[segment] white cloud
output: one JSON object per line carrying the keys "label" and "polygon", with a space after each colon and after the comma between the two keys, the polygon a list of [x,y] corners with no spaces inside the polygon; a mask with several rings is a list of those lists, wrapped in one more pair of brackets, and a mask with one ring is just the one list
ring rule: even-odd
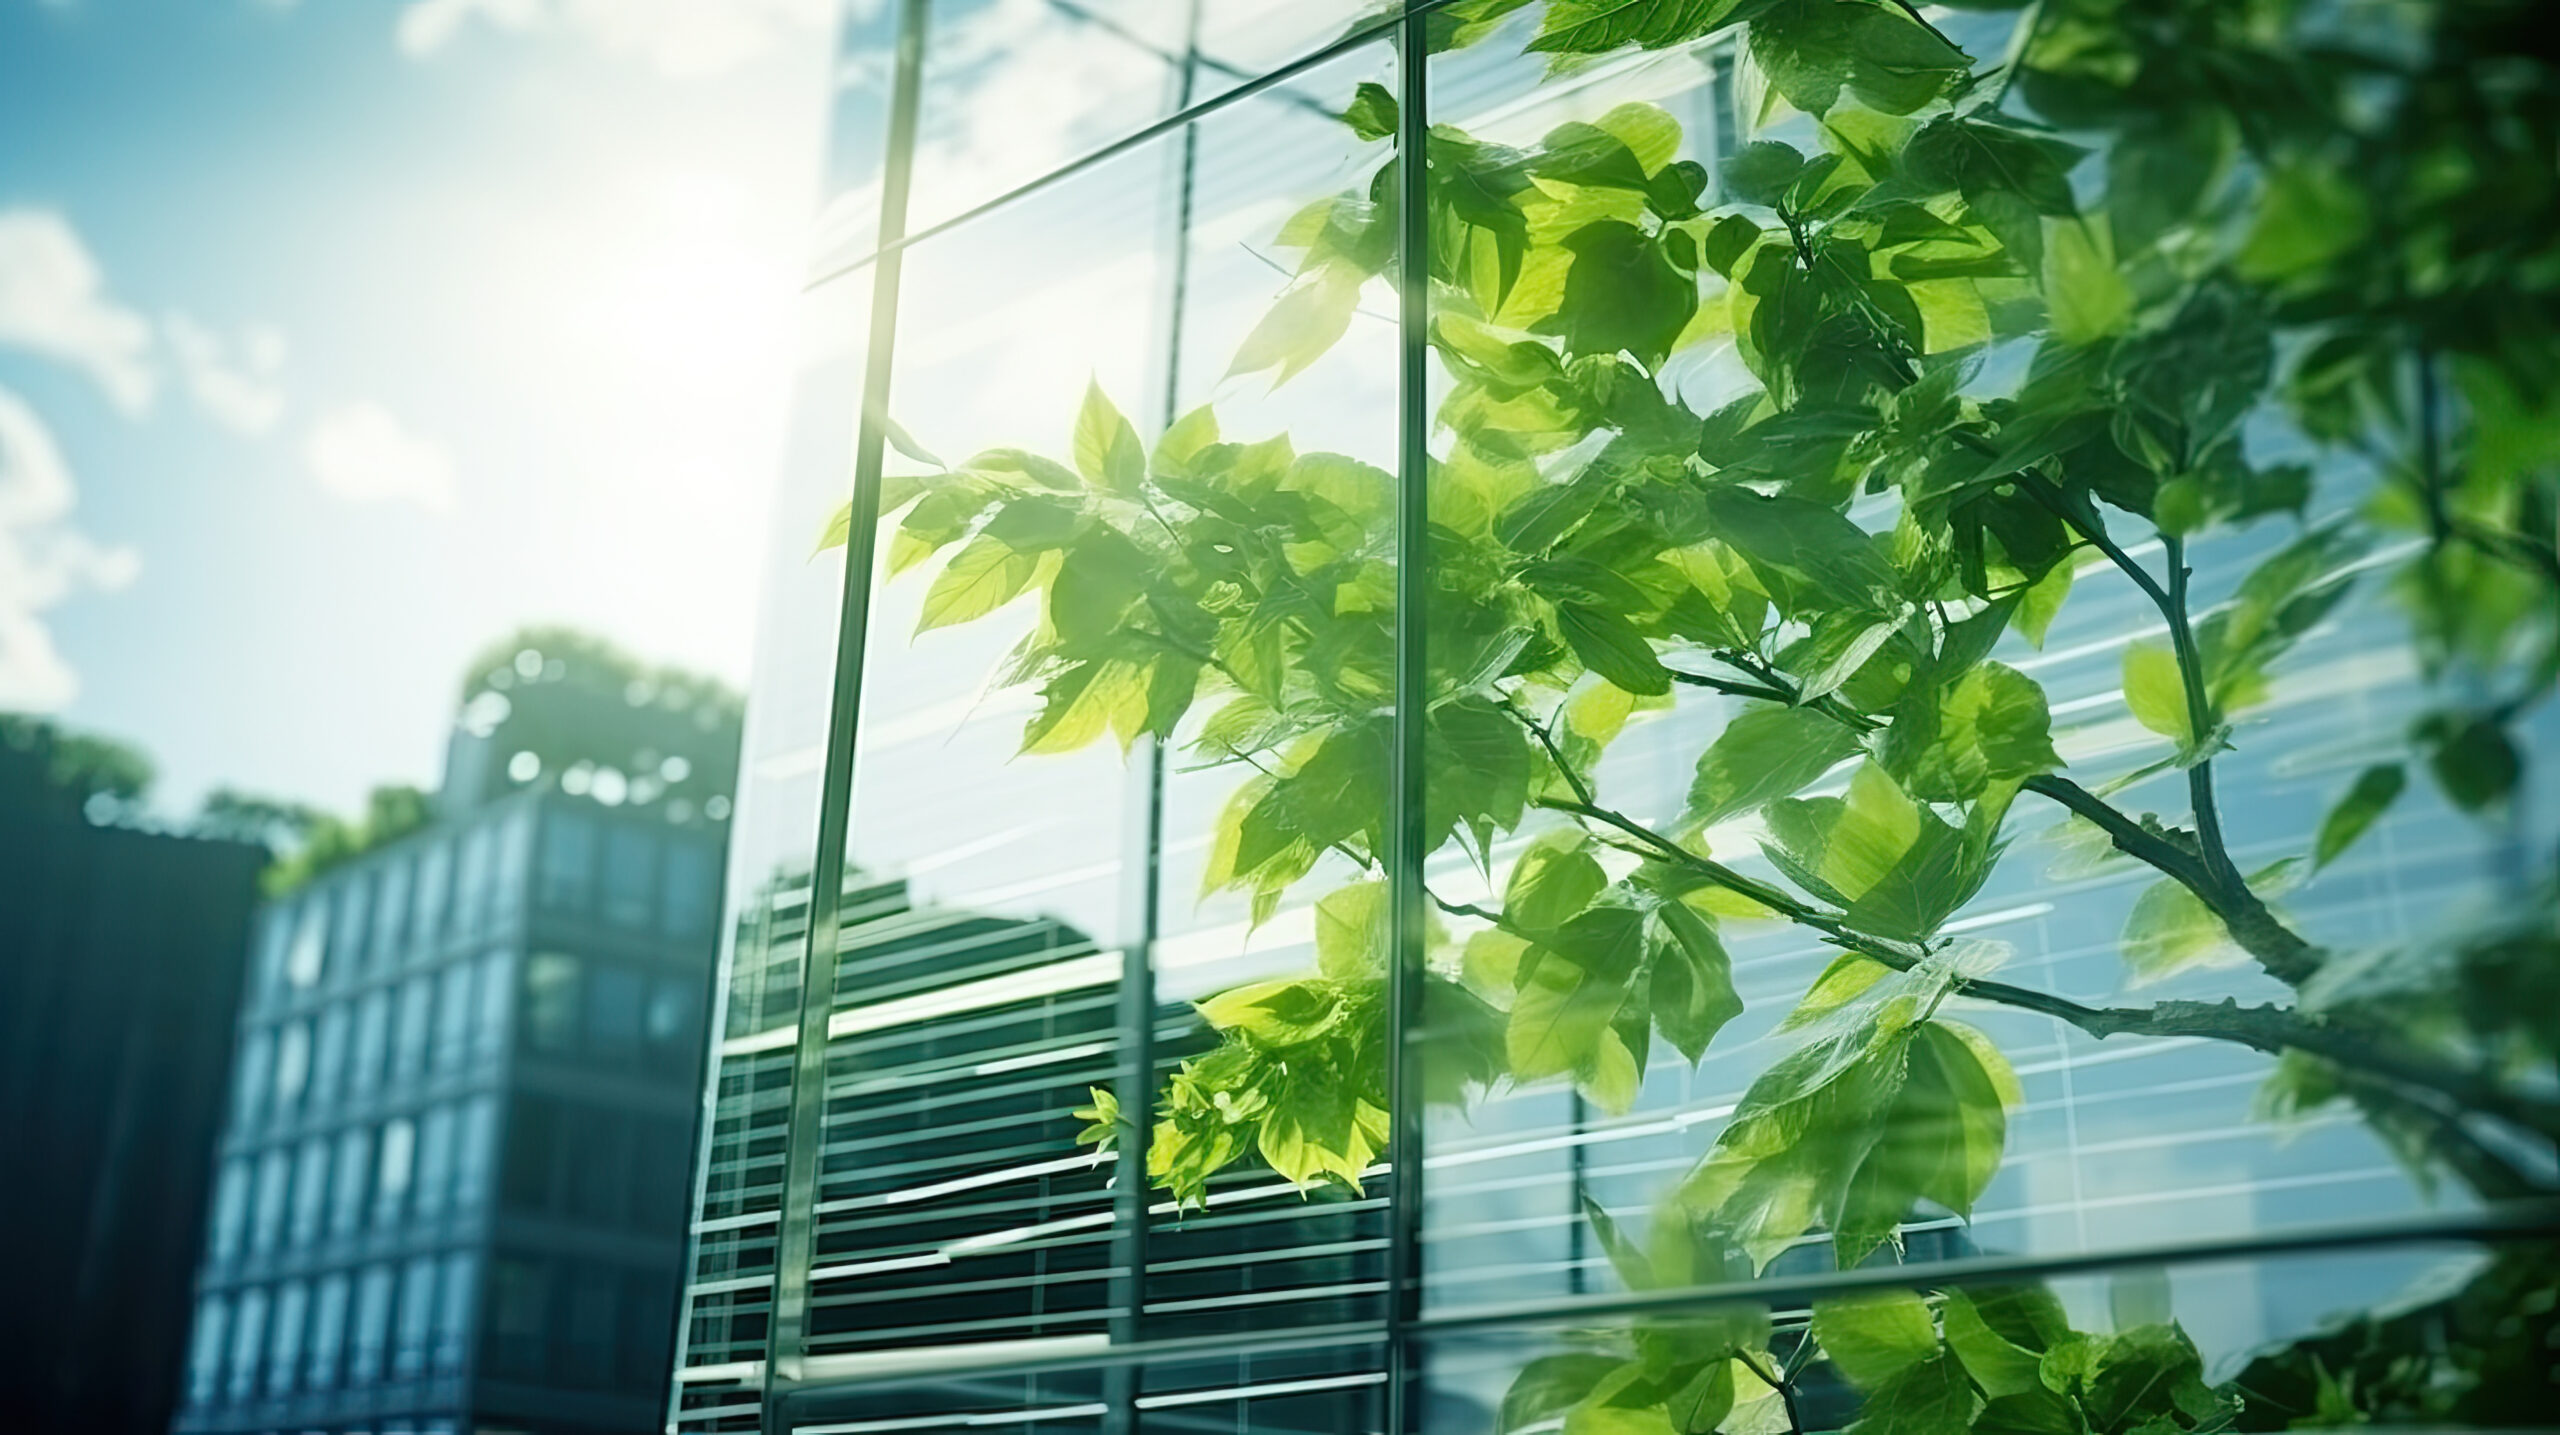
{"label": "white cloud", "polygon": [[24,207],[0,210],[0,343],[18,346],[84,371],[128,414],[146,409],[156,385],[151,360],[152,332],[148,320],[108,296],[102,270],[72,226],[56,211]]}
{"label": "white cloud", "polygon": [[380,404],[363,400],[333,409],[314,423],[303,448],[311,474],[324,490],[347,501],[362,503],[406,503],[431,512],[446,512],[453,504],[455,480],[452,463],[439,446],[414,434]]}
{"label": "white cloud", "polygon": [[285,392],[277,380],[286,356],[283,333],[268,325],[255,325],[244,330],[236,341],[229,340],[185,314],[172,312],[163,319],[163,331],[183,385],[201,411],[221,425],[243,435],[258,436],[273,430],[286,406]]}
{"label": "white cloud", "polygon": [[438,53],[476,21],[507,33],[553,30],[570,33],[612,53],[634,55],[675,77],[722,73],[763,55],[779,43],[820,40],[835,9],[835,0],[411,0],[398,17],[395,34],[402,52],[421,59]]}
{"label": "white cloud", "polygon": [[50,432],[26,401],[0,388],[0,710],[50,710],[68,703],[77,692],[77,677],[57,650],[43,619],[44,612],[80,589],[110,591],[130,584],[140,565],[131,549],[102,546],[65,522],[77,501],[73,479]]}

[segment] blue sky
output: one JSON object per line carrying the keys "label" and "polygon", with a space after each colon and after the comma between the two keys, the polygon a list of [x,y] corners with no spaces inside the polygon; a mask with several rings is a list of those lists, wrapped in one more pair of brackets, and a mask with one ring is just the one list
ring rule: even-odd
{"label": "blue sky", "polygon": [[645,654],[744,679],[768,499],[789,386],[795,294],[821,174],[830,0],[0,0],[0,709],[48,711],[141,744],[161,764],[161,806],[181,811],[216,782],[347,806],[377,781],[433,779],[463,662],[518,622],[565,621],[600,630]]}

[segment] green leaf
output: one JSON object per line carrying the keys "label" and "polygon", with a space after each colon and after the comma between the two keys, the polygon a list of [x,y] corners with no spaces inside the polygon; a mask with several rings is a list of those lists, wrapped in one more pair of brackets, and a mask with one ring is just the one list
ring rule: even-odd
{"label": "green leaf", "polygon": [[989,534],[982,534],[960,549],[940,572],[922,600],[917,634],[981,617],[1024,593],[1034,580],[1040,565],[1040,555],[1019,552]]}
{"label": "green leaf", "polygon": [[1650,645],[1626,617],[1610,609],[1587,604],[1567,602],[1557,607],[1557,619],[1562,635],[1576,657],[1595,674],[1618,687],[1640,695],[1668,694],[1672,679]]}
{"label": "green leaf", "polygon": [[2477,812],[2505,798],[2521,777],[2522,760],[2499,724],[2490,717],[2456,718],[2441,714],[2421,725],[2420,737],[2428,746],[2428,765],[2445,795],[2464,811]]}
{"label": "green leaf", "polygon": [[1570,355],[1605,355],[1627,352],[1649,367],[1659,364],[1696,311],[1699,288],[1694,274],[1674,265],[1662,241],[1627,222],[1603,218],[1574,231],[1563,242],[1574,257],[1566,273],[1562,302],[1556,313],[1536,323],[1535,332],[1561,334]]}
{"label": "green leaf", "polygon": [[1985,1394],[1995,1399],[2030,1391],[2041,1392],[2040,1350],[2023,1347],[1992,1328],[1983,1316],[1972,1295],[1960,1288],[1947,1290],[1943,1316],[1947,1344]]}
{"label": "green leaf", "polygon": [[2406,771],[2400,763],[2385,763],[2365,768],[2341,800],[2325,815],[2317,835],[2314,857],[2314,867],[2324,867],[2350,846],[2395,802],[2406,786]]}
{"label": "green leaf", "polygon": [[1095,382],[1091,382],[1076,423],[1072,446],[1076,471],[1094,488],[1125,495],[1137,493],[1145,472],[1145,458],[1134,428]]}
{"label": "green leaf", "polygon": [[1388,884],[1382,881],[1353,883],[1324,895],[1315,905],[1315,942],[1319,969],[1326,977],[1341,980],[1376,977],[1384,971],[1390,942],[1391,907]]}
{"label": "green leaf", "polygon": [[1274,386],[1284,383],[1324,354],[1347,331],[1357,305],[1363,276],[1345,263],[1328,263],[1313,270],[1285,293],[1242,342],[1226,374],[1231,377],[1275,368]]}
{"label": "green leaf", "polygon": [[[1967,1216],[1997,1168],[2004,1148],[2006,1124],[2004,1083],[2013,1084],[2005,1061],[1978,1033],[1960,1032],[1949,1023],[1921,1023],[1910,1042],[1905,1080],[1885,1120],[1883,1132],[1849,1183],[1836,1235],[1837,1257],[1844,1269],[1863,1259],[1911,1216],[1915,1202],[1926,1198],[1958,1216]],[[1998,1078],[1985,1063],[1998,1063]]]}
{"label": "green leaf", "polygon": [[1969,68],[1968,57],[1927,27],[1898,12],[1875,9],[1859,17],[1852,28],[1849,83],[1861,101],[1875,110],[1900,116],[1918,110],[1947,91]]}
{"label": "green leaf", "polygon": [[1631,1105],[1639,1073],[1632,1053],[1612,1026],[1630,998],[1629,983],[1643,955],[1644,917],[1630,908],[1594,908],[1575,917],[1549,939],[1533,945],[1521,955],[1517,989],[1506,1034],[1506,1053],[1513,1078],[1526,1081],[1563,1073],[1572,1073],[1594,1100],[1615,1111]]}
{"label": "green leaf", "polygon": [[1202,451],[1219,443],[1219,427],[1213,408],[1205,403],[1178,418],[1160,438],[1152,458],[1153,471],[1159,475],[1180,476],[1187,473],[1192,462]]}
{"label": "green leaf", "polygon": [[1398,113],[1396,100],[1384,87],[1374,82],[1363,81],[1357,86],[1354,99],[1341,117],[1359,139],[1365,142],[1393,137],[1397,131]]}
{"label": "green leaf", "polygon": [[1769,9],[1774,0],[1550,0],[1540,32],[1528,43],[1529,51],[1560,54],[1600,54],[1632,44],[1659,50],[1683,44]]}
{"label": "green leaf", "polygon": [[1812,1306],[1811,1329],[1825,1356],[1851,1383],[1862,1389],[1873,1389],[1905,1369],[1939,1353],[1938,1334],[1927,1301],[1915,1291],[1897,1290],[1817,1299]]}
{"label": "green leaf", "polygon": [[2161,644],[2139,641],[2127,645],[2122,662],[2122,688],[2128,708],[2143,727],[2173,739],[2183,752],[2193,749],[2195,741],[2179,662],[2173,650]]}
{"label": "green leaf", "polygon": [[1851,64],[1851,38],[1855,21],[1870,9],[1833,0],[1789,0],[1755,21],[1749,33],[1749,55],[1766,77],[1770,88],[1799,110],[1818,117],[1830,111],[1848,77]]}
{"label": "green leaf", "polygon": [[1554,1416],[1581,1402],[1601,1380],[1625,1363],[1617,1357],[1582,1353],[1565,1353],[1540,1357],[1527,1363],[1513,1379],[1502,1400],[1497,1420],[1497,1435],[1508,1435]]}
{"label": "green leaf", "polygon": [[2331,165],[2295,163],[2276,169],[2269,177],[2256,221],[2233,263],[2244,278],[2259,282],[2288,280],[2319,269],[2362,246],[2370,228],[2370,212],[2363,187]]}
{"label": "green leaf", "polygon": [[[1926,745],[1903,757],[1907,786],[1916,796],[1939,801],[1970,800],[1993,781],[2013,780],[2055,770],[2062,765],[2050,742],[2050,717],[2042,688],[2021,673],[1999,663],[1980,663],[1935,697],[1932,723],[1914,723],[1915,737],[1926,731]],[[1903,713],[1913,704],[1931,704],[1930,690],[1924,686],[1905,694]],[[1888,752],[1898,751],[1905,718],[1899,715],[1888,736]]]}
{"label": "green leaf", "polygon": [[1759,707],[1733,718],[1701,757],[1689,796],[1689,821],[1708,824],[1757,809],[1772,799],[1793,795],[1860,749],[1857,732],[1824,713],[1811,708]]}
{"label": "green leaf", "polygon": [[2193,968],[2228,966],[2245,959],[2245,954],[2230,938],[2224,926],[2194,894],[2174,880],[2162,879],[2144,891],[2131,909],[2119,944],[2123,958],[2137,982],[2154,982]]}
{"label": "green leaf", "polygon": [[2051,624],[2070,592],[2074,576],[2072,563],[2067,559],[2055,562],[2022,593],[2013,618],[2016,629],[2032,648],[2041,650]]}
{"label": "green leaf", "polygon": [[1859,1419],[1848,1427],[1849,1435],[1965,1435],[1982,1403],[1955,1356],[1942,1352],[1898,1372],[1870,1395]]}
{"label": "green leaf", "polygon": [[1586,909],[1609,881],[1605,872],[1587,851],[1588,837],[1579,826],[1566,826],[1540,835],[1516,861],[1504,894],[1504,916],[1508,924],[1534,932],[1554,930]]}
{"label": "green leaf", "polygon": [[2058,222],[2050,226],[2043,259],[2044,289],[2054,336],[2067,344],[2088,344],[2125,330],[2135,308],[2132,291],[2118,268],[2104,217]]}
{"label": "green leaf", "polygon": [[[1741,202],[1766,206],[1775,205],[1805,167],[1805,157],[1793,146],[1778,141],[1757,141],[1740,148],[1724,162],[1721,178],[1726,193]],[[1717,266],[1720,270],[1730,268],[1730,256],[1725,263]],[[1751,235],[1757,238],[1758,226],[1752,226]]]}
{"label": "green leaf", "polygon": [[1898,605],[1899,577],[1865,531],[1828,506],[1795,497],[1761,495],[1738,485],[1726,484],[1708,488],[1702,498],[1713,534],[1743,556],[1783,610],[1797,617],[1839,608],[1889,613]]}
{"label": "green leaf", "polygon": [[1744,1008],[1732,982],[1730,960],[1715,929],[1705,917],[1680,901],[1662,904],[1655,916],[1665,940],[1655,940],[1647,1002],[1657,1029],[1693,1064],[1701,1059],[1716,1034]]}
{"label": "green leaf", "polygon": [[1651,1289],[1656,1284],[1650,1259],[1638,1245],[1626,1236],[1606,1208],[1585,1191],[1579,1196],[1583,1218],[1592,1229],[1617,1274],[1629,1290]]}

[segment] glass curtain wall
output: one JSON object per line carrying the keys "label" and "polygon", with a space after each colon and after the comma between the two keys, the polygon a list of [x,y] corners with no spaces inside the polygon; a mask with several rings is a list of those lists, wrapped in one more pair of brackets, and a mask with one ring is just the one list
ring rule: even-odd
{"label": "glass curtain wall", "polygon": [[[2106,6],[1263,4],[1240,0],[886,0],[847,21],[835,143],[730,876],[732,928],[674,1414],[681,1430],[1431,1431],[2206,1430],[2361,1414],[2496,1424],[2546,1408],[2560,1093],[2554,1090],[2549,647],[2560,595],[2536,534],[2462,558],[2404,495],[2500,443],[2496,344],[2440,361],[2399,327],[2361,338],[2321,222],[2381,224],[2315,123],[2265,94],[2202,110]],[[2541,454],[2495,459],[2513,493],[2465,490],[2479,523],[2549,513]],[[2410,68],[2360,101],[2379,114],[2431,84],[2407,16],[2356,40]],[[2287,64],[2316,46],[2273,25],[2226,41]]]}

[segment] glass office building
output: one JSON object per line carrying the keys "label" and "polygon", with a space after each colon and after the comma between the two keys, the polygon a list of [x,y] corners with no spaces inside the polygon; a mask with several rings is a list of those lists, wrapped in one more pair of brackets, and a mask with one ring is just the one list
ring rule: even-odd
{"label": "glass office building", "polygon": [[726,772],[670,755],[735,749],[735,699],[610,683],[625,748],[604,764],[519,759],[560,753],[544,710],[589,707],[597,674],[529,648],[499,686],[513,702],[466,705],[436,821],[318,876],[262,910],[245,994],[177,1431],[622,1432],[654,1428],[673,1324],[725,828]]}
{"label": "glass office building", "polygon": [[[1507,1080],[1442,1103],[1430,1071],[1463,1041],[1455,957],[1548,820],[1536,814],[1479,853],[1457,838],[1423,852],[1434,787],[1501,782],[1500,753],[1397,785],[1385,750],[1421,721],[1391,654],[1437,589],[1396,562],[1396,542],[1488,521],[1456,487],[1409,496],[1457,461],[1430,306],[1376,277],[1282,333],[1264,316],[1332,280],[1292,275],[1320,228],[1406,195],[1392,161],[1425,122],[1526,149],[1567,123],[1611,120],[1722,176],[1761,94],[1725,35],[1558,68],[1523,50],[1537,13],[1483,5],[1493,36],[1410,67],[1406,42],[1457,10],[1321,0],[895,0],[855,9],[842,34],[831,203],[822,224],[730,860],[730,933],[671,1422],[678,1431],[1377,1431],[1830,1429],[1857,1417],[1848,1385],[1812,1369],[1789,1397],[1691,1427],[1661,1409],[1574,1415],[1514,1392],[1708,1319],[1612,1261],[1731,1124],[1751,1082],[1803,1039],[1780,1023],[1840,952],[1803,928],[1724,913],[1722,940],[1741,1007],[1695,1064],[1657,1047],[1624,1101],[1602,1103],[1560,1078]],[[2258,1114],[2269,1055],[2204,1036],[2111,1036],[1957,991],[1953,1005],[2015,1068],[2002,1161],[1966,1219],[1920,1204],[1887,1247],[1925,1280],[2048,1280],[2077,1328],[2106,1332],[2175,1318],[2219,1380],[2262,1347],[2466,1265],[2527,1217],[2413,1177],[2385,1139],[2342,1106],[2284,1123]],[[901,546],[915,474],[1034,469],[1000,450],[1113,464],[1110,430],[1077,427],[1099,390],[1152,453],[1204,403],[1227,438],[1346,457],[1328,497],[1369,512],[1370,575],[1332,589],[1326,611],[1375,619],[1346,647],[1285,657],[1331,700],[1366,682],[1381,756],[1276,896],[1236,891],[1237,811],[1273,774],[1217,755],[1203,701],[1164,744],[1007,675],[1063,622],[1052,604],[1003,601],[1051,580],[1034,559],[956,622],[942,568]],[[1447,940],[1392,923],[1392,979],[1329,1048],[1402,1071],[1345,1120],[1374,1132],[1346,1178],[1300,1185],[1248,1152],[1182,1199],[1150,1183],[1144,1142],[1082,1143],[1096,1087],[1141,1112],[1215,1039],[1192,1004],[1318,968],[1332,892],[1368,877],[1435,898]],[[2375,747],[2405,730],[2424,698],[2382,597],[2359,591],[2305,636],[2222,772],[2228,842],[2250,870],[2287,858]],[[2485,826],[2415,789],[2284,910],[2340,951],[2391,944],[2529,891],[2553,833],[2547,799]],[[2009,950],[2002,981],[2095,1007],[2128,999],[2119,934],[2148,883],[2127,863],[2096,860],[2025,799],[2009,819],[2010,858],[1942,930]],[[2056,747],[2135,810],[2183,811],[2181,778],[2121,695],[2126,648],[2160,632],[2143,592],[2091,560],[2039,647],[2007,637],[1998,653],[2045,688]],[[1684,683],[1637,713],[1597,763],[1592,784],[1640,825],[1678,819],[1704,749],[1751,700]],[[1754,1272],[1783,1355],[1817,1296],[1880,1287],[1871,1268],[1838,1272],[1818,1230]],[[1750,384],[1726,336],[1675,355],[1659,381],[1702,415]],[[2139,1001],[2272,1001],[2283,989],[2251,968],[2195,963],[2140,991]],[[2228,571],[2282,540],[2244,528],[2198,544]],[[1745,825],[1707,835],[1745,874],[1775,875]],[[1976,53],[1998,53],[2007,15],[1949,21]],[[2514,1158],[2547,1178],[2548,1147]]]}

